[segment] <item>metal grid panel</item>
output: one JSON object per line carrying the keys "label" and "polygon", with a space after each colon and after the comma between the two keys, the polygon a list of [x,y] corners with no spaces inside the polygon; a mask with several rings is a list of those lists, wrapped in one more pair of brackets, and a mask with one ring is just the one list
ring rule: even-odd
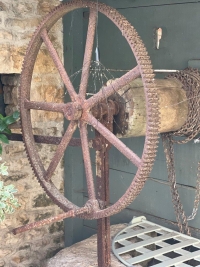
{"label": "metal grid panel", "polygon": [[113,240],[112,247],[114,253],[117,258],[123,263],[127,266],[133,266],[139,264],[148,266],[165,267],[175,266],[179,267],[200,266],[200,240],[182,234],[171,230],[153,223],[147,221],[145,217],[137,217],[132,220],[130,225],[117,234]]}

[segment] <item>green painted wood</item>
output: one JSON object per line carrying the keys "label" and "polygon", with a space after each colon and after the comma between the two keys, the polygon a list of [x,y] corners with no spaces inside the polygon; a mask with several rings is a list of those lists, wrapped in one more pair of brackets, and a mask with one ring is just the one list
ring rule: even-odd
{"label": "green painted wood", "polygon": [[[130,9],[124,9],[119,11],[131,22],[131,24],[135,27],[142,39],[151,57],[154,69],[164,68],[169,69],[182,69],[188,67],[188,60],[198,58],[199,51],[198,44],[200,40],[200,37],[198,33],[198,26],[200,23],[199,11],[200,13],[200,3],[196,4],[187,4],[179,6],[180,5],[156,6],[146,8]],[[128,69],[134,66],[134,60],[132,61],[131,52],[116,27],[104,17],[100,15],[99,24],[99,28],[98,32],[99,38],[99,44],[101,55],[101,60],[107,68],[115,68]],[[155,30],[161,26],[163,30],[163,37],[160,43],[160,50],[155,49]],[[107,38],[112,34],[112,38]]]}
{"label": "green painted wood", "polygon": [[83,231],[82,235],[83,239],[89,238],[91,236],[95,234],[97,234],[97,230],[94,228],[89,227],[84,225],[83,227]]}
{"label": "green painted wood", "polygon": [[[140,194],[136,199],[130,206],[131,209],[137,210],[141,212],[147,213],[152,215],[158,217],[172,221],[176,222],[173,207],[171,199],[170,189],[168,185],[166,184],[154,181],[147,181],[144,188]],[[127,176],[123,173],[122,175],[116,174],[114,171],[111,175],[110,184],[112,189],[114,188],[113,192],[111,195],[111,202],[114,203],[123,193],[126,188],[126,184],[123,180],[131,182],[131,178],[127,175]],[[187,187],[179,187],[180,196],[185,210],[186,210],[187,215],[190,215],[192,212],[194,200],[194,190]],[[194,221],[190,221],[190,225],[197,228],[200,227],[198,223],[200,218],[200,212]],[[118,186],[115,185],[118,184]]]}
{"label": "green painted wood", "polygon": [[[194,189],[196,185],[197,165],[200,157],[199,152],[199,144],[195,144],[192,142],[182,145],[175,145],[175,158],[177,179],[177,183],[181,186],[188,186]],[[110,158],[109,162],[111,174],[113,170],[120,175],[123,179],[123,174],[130,177],[128,181],[124,178],[124,182],[127,188],[130,184],[130,181],[134,178],[137,168],[128,160],[116,149],[112,148],[110,152]],[[161,182],[168,182],[167,172],[166,161],[161,140],[160,141],[158,150],[153,169],[150,175],[150,179],[155,180],[161,180]],[[144,143],[144,136],[139,138],[132,138],[124,139],[123,142],[138,155],[141,157],[143,147]],[[84,191],[87,192],[86,182],[84,182]],[[116,187],[120,186],[116,182]],[[95,164],[95,162],[92,163]],[[95,166],[94,169],[95,172]]]}
{"label": "green painted wood", "polygon": [[173,5],[179,5],[187,3],[191,3],[196,4],[200,2],[199,0],[148,0],[150,1],[144,0],[125,0],[121,1],[111,0],[103,1],[105,0],[101,0],[98,2],[102,2],[119,9],[130,8],[147,7],[154,6]]}
{"label": "green painted wood", "polygon": [[[168,185],[162,182],[149,180],[146,183],[144,188],[140,194],[132,204],[128,208],[128,209],[140,212],[142,214],[148,214],[162,219],[171,221],[175,223],[176,221],[172,203],[171,198],[170,189]],[[115,203],[119,198],[124,193],[127,188],[127,183],[130,183],[132,179],[128,174],[111,171],[110,176],[111,199],[111,203]],[[179,191],[182,202],[187,215],[189,215],[192,213],[194,198],[195,190],[187,187],[179,186]],[[195,228],[199,228],[200,213],[198,213],[195,219],[189,222],[189,225]],[[93,221],[84,221],[84,225],[91,227],[95,225]],[[114,221],[120,223],[123,218],[122,214],[117,216],[117,220]]]}
{"label": "green painted wood", "polygon": [[[158,217],[153,214],[147,213],[143,211],[139,210],[135,210],[128,207],[120,213],[117,214],[111,217],[111,225],[123,223],[127,223],[128,224],[133,218],[134,217],[144,216],[150,221],[158,224],[173,230],[178,231],[179,231],[178,228],[177,223],[174,221],[170,221],[169,219],[165,219],[161,217]],[[96,230],[97,229],[96,222],[95,220],[85,220],[84,223],[84,229],[92,229],[89,231],[85,233],[87,234],[88,232],[88,236],[91,236]],[[191,227],[191,232],[193,237],[200,238],[200,229],[195,227]],[[85,201],[87,201],[87,198],[85,198]]]}
{"label": "green painted wood", "polygon": [[[194,141],[186,144],[180,145],[175,144],[174,148],[175,152],[175,160],[176,166],[177,182],[182,185],[188,185],[194,187],[196,186],[196,182],[197,166],[198,162],[200,159],[199,148],[199,144],[194,144]],[[133,177],[137,170],[135,166],[133,165],[114,148],[111,149],[110,156],[110,169],[113,170],[124,171],[122,172],[129,173]],[[167,174],[166,163],[166,159],[163,150],[162,142],[160,139],[158,150],[153,169],[150,175],[151,178],[158,179],[166,181],[168,180]],[[144,143],[144,138],[143,137],[139,138],[130,138],[125,141],[126,145],[134,151],[138,155],[141,157],[141,155]]]}
{"label": "green painted wood", "polygon": [[196,68],[200,69],[200,60],[199,59],[195,59],[193,60],[189,60],[188,63],[188,67],[195,68]]}

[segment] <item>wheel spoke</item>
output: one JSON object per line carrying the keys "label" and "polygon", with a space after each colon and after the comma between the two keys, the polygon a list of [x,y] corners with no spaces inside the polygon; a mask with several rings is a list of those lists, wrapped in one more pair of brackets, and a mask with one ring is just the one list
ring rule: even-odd
{"label": "wheel spoke", "polygon": [[50,40],[46,29],[44,29],[41,34],[41,36],[56,66],[63,81],[67,89],[72,101],[74,101],[77,97],[77,95],[74,88],[66,71],[51,41]]}
{"label": "wheel spoke", "polygon": [[80,132],[82,147],[83,156],[85,169],[87,182],[88,193],[89,199],[90,199],[94,200],[96,198],[94,182],[93,177],[92,167],[90,155],[88,138],[87,133],[87,124],[83,122],[81,122],[80,125]]}
{"label": "wheel spoke", "polygon": [[52,160],[46,173],[45,179],[46,181],[50,180],[55,170],[63,155],[65,150],[69,143],[71,139],[73,134],[75,131],[77,127],[77,122],[75,121],[71,121],[58,147],[57,148],[56,152]]}
{"label": "wheel spoke", "polygon": [[89,76],[90,67],[93,49],[94,39],[96,26],[97,20],[97,13],[98,11],[94,9],[90,9],[90,14],[88,28],[87,37],[86,41],[84,58],[82,72],[80,87],[80,91],[79,92],[81,97],[85,99],[85,96],[87,88]]}
{"label": "wheel spoke", "polygon": [[24,108],[27,109],[42,110],[54,112],[58,112],[63,113],[64,111],[64,107],[65,109],[66,104],[60,103],[44,102],[32,101],[30,101],[26,99],[24,102]]}
{"label": "wheel spoke", "polygon": [[107,98],[133,80],[139,77],[140,75],[140,71],[139,66],[136,66],[136,67],[124,75],[120,78],[115,80],[109,85],[104,87],[96,94],[87,100],[84,106],[87,110],[87,108],[91,108],[99,102],[100,102],[104,99]]}
{"label": "wheel spoke", "polygon": [[131,150],[120,140],[111,132],[94,117],[90,114],[88,112],[88,117],[87,115],[86,121],[91,125],[114,146],[126,157],[136,166],[139,167],[142,161],[141,160],[135,153]]}

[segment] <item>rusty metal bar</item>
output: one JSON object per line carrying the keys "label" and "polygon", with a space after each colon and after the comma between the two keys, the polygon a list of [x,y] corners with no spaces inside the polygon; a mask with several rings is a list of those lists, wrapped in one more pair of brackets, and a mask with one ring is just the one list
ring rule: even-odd
{"label": "rusty metal bar", "polygon": [[108,129],[100,122],[94,117],[90,114],[88,113],[86,118],[85,119],[88,123],[89,124],[93,126],[100,134],[106,138],[108,142],[109,142],[114,146],[126,157],[136,166],[139,167],[142,161],[138,156],[121,141]]}
{"label": "rusty metal bar", "polygon": [[56,51],[51,41],[50,40],[46,29],[44,29],[41,34],[41,36],[52,58],[54,62],[54,63],[57,68],[62,79],[67,89],[72,101],[74,101],[77,97],[77,93],[76,93],[71,81]]}
{"label": "rusty metal bar", "polygon": [[95,105],[104,100],[110,96],[118,91],[118,90],[126,85],[133,80],[139,77],[140,75],[140,70],[139,66],[136,66],[136,67],[124,75],[120,78],[115,80],[109,85],[104,87],[97,93],[87,100],[83,106],[83,109],[86,109],[94,107]]}
{"label": "rusty metal bar", "polygon": [[[59,145],[62,139],[62,137],[47,136],[35,135],[34,134],[34,139],[36,143],[49,144],[55,145]],[[23,135],[21,134],[17,134],[13,133],[10,135],[6,135],[10,141],[23,141]],[[80,147],[81,145],[81,140],[78,138],[72,138],[69,143],[69,146],[76,147]],[[90,147],[99,146],[99,141],[94,139],[89,139],[89,143]]]}
{"label": "rusty metal bar", "polygon": [[[106,208],[109,204],[109,176],[108,155],[108,149],[99,151],[96,152],[96,158],[97,166],[96,164],[97,174],[97,194],[98,198],[100,201],[101,208]],[[106,218],[102,218],[97,220],[97,227],[98,231],[97,238],[98,263],[98,267],[110,267],[111,265],[111,257],[110,253],[111,248],[110,233],[110,219],[111,218],[107,217]]]}
{"label": "rusty metal bar", "polygon": [[51,161],[49,166],[46,172],[45,179],[46,181],[50,180],[58,164],[63,156],[65,150],[69,144],[71,138],[77,127],[77,122],[75,121],[71,121],[60,143],[57,148],[56,152],[52,160]]}
{"label": "rusty metal bar", "polygon": [[86,91],[88,83],[90,68],[94,42],[95,32],[97,20],[97,12],[99,11],[90,8],[90,14],[88,28],[86,43],[85,48],[84,58],[82,72],[80,87],[79,93],[81,97],[85,99]]}
{"label": "rusty metal bar", "polygon": [[24,108],[27,109],[42,110],[55,112],[64,113],[65,107],[66,109],[66,104],[62,103],[45,102],[31,101],[30,101],[26,99],[24,102]]}
{"label": "rusty metal bar", "polygon": [[91,212],[90,211],[89,207],[84,207],[80,209],[75,211],[76,210],[71,210],[65,213],[60,214],[54,217],[53,217],[36,222],[35,222],[13,229],[12,232],[14,235],[25,232],[26,231],[34,229],[45,225],[60,221],[64,220],[63,219],[75,217],[82,214],[87,213]]}
{"label": "rusty metal bar", "polygon": [[[99,201],[101,209],[104,209],[108,207],[110,201],[109,190],[109,152],[111,145],[97,130],[95,134],[97,138],[101,139],[101,143],[102,145],[101,150],[96,150],[96,171],[97,193],[97,197]],[[111,267],[111,250],[110,227],[110,217],[105,217],[97,220],[97,227],[98,231],[97,238],[98,263],[98,267]],[[110,104],[107,108],[108,108],[108,113],[102,117],[101,122],[108,130],[113,131],[113,116],[116,112],[115,105]]]}
{"label": "rusty metal bar", "polygon": [[80,122],[80,132],[82,147],[83,158],[85,169],[87,184],[88,191],[88,195],[90,200],[95,200],[96,198],[95,188],[93,176],[91,159],[90,154],[88,138],[87,128],[87,124],[83,122]]}

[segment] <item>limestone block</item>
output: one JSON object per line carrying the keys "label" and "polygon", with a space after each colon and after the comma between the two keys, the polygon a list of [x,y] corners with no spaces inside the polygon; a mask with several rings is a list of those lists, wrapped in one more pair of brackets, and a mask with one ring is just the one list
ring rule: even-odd
{"label": "limestone block", "polygon": [[12,262],[16,263],[17,264],[18,264],[24,261],[24,258],[21,256],[15,256],[12,258]]}
{"label": "limestone block", "polygon": [[57,73],[58,75],[58,72],[53,61],[51,57],[46,49],[41,49],[38,54],[35,65],[34,70],[35,73],[39,73],[41,74],[46,73],[44,74],[51,73]]}
{"label": "limestone block", "polygon": [[4,257],[12,252],[11,250],[6,249],[2,249],[0,252],[0,258],[4,258]]}
{"label": "limestone block", "polygon": [[18,105],[18,87],[13,87],[11,94],[13,104],[16,106]]}
{"label": "limestone block", "polygon": [[[32,101],[41,101],[58,103],[59,102],[63,102],[63,88],[58,85],[51,85],[51,83],[44,85],[43,83],[39,83],[38,86],[34,86],[34,89],[31,89],[31,91],[30,96]],[[46,77],[43,75],[42,75],[42,76]],[[48,77],[47,78],[48,80]]]}
{"label": "limestone block", "polygon": [[33,207],[47,207],[53,205],[53,203],[51,199],[46,195],[46,193],[42,194],[41,194],[36,197],[33,201]]}
{"label": "limestone block", "polygon": [[6,5],[1,1],[0,2],[0,11],[6,11],[7,9]]}
{"label": "limestone block", "polygon": [[[66,248],[62,250],[56,255],[45,263],[44,262],[43,267],[76,267],[96,267],[98,266],[97,261],[97,236],[95,235],[91,237],[72,246],[68,248]],[[125,225],[120,224],[122,225],[116,225],[111,227],[111,237],[113,238],[119,231],[125,227]],[[111,254],[112,262],[111,266],[114,267],[124,267],[124,264],[121,263],[117,260],[113,254]]]}
{"label": "limestone block", "polygon": [[[25,148],[22,142],[11,141],[9,144],[10,145],[5,147],[7,148],[3,148],[3,149],[10,159],[12,158],[13,160],[14,156],[17,156],[18,158],[18,160],[20,160],[19,153],[22,156],[25,151]],[[16,172],[18,170],[15,170],[15,174]],[[24,162],[25,164],[28,162]],[[21,163],[19,162],[18,162],[19,164]],[[11,163],[12,165],[12,162]]]}
{"label": "limestone block", "polygon": [[0,259],[0,267],[4,267],[5,265],[5,261],[2,259]]}
{"label": "limestone block", "polygon": [[17,214],[16,219],[17,222],[18,220],[20,226],[21,223],[21,225],[25,225],[25,224],[29,223],[30,218],[29,217],[27,213],[22,211],[21,212]]}
{"label": "limestone block", "polygon": [[48,13],[55,7],[59,4],[59,1],[54,1],[56,0],[49,2],[51,1],[45,0],[40,0],[38,4],[37,9],[38,14],[42,14],[42,15],[46,13]]}
{"label": "limestone block", "polygon": [[8,40],[12,40],[13,38],[13,36],[11,32],[3,29],[0,29],[0,39],[5,40],[3,41]]}
{"label": "limestone block", "polygon": [[[32,81],[33,83],[32,87],[31,87],[34,92],[42,85],[44,87],[45,85],[47,89],[49,85],[54,87],[58,89],[56,90],[60,90],[59,94],[62,96],[58,98],[60,99],[64,99],[63,98],[64,93],[63,86],[64,88],[63,83],[60,77],[61,76],[56,73],[49,73],[41,75],[38,73],[33,73],[33,77]],[[41,90],[39,89],[40,94],[41,94]],[[57,93],[58,95],[58,92]]]}
{"label": "limestone block", "polygon": [[9,75],[5,74],[3,75],[1,75],[1,79],[3,84],[6,85],[13,86],[17,86],[19,82],[19,75],[15,74],[12,75],[8,74]]}
{"label": "limestone block", "polygon": [[54,124],[57,125],[61,122],[62,122],[63,118],[63,115],[60,113],[54,112],[38,111],[31,111],[31,120],[36,123],[38,122],[45,123],[43,122],[48,122],[52,121],[56,123]]}
{"label": "limestone block", "polygon": [[27,45],[25,46],[28,46],[28,43],[31,38],[33,35],[35,31],[35,27],[34,29],[28,29],[24,31],[13,32],[13,41],[15,41],[19,43],[23,43]]}
{"label": "limestone block", "polygon": [[37,16],[33,17],[19,18],[15,17],[11,18],[7,18],[5,21],[5,26],[9,28],[15,27],[19,27],[20,29],[25,30],[29,28],[36,28],[40,22],[41,20],[41,18]]}
{"label": "limestone block", "polygon": [[54,223],[51,225],[50,225],[49,229],[49,233],[54,234],[63,230],[61,229],[64,229],[64,222],[62,221],[63,222],[58,222]]}
{"label": "limestone block", "polygon": [[10,104],[6,106],[5,111],[6,115],[8,116],[12,114],[14,114],[12,113],[18,110],[18,109],[14,104]]}
{"label": "limestone block", "polygon": [[17,47],[13,45],[0,43],[0,73],[5,73],[10,74],[17,73],[21,73],[22,64],[24,57],[26,49],[26,46],[18,47]]}
{"label": "limestone block", "polygon": [[23,18],[28,15],[33,15],[34,17],[35,13],[34,15],[35,9],[35,4],[33,2],[23,1],[13,1],[12,8],[12,10],[16,17],[23,17]]}
{"label": "limestone block", "polygon": [[[6,247],[10,246],[12,248],[16,246],[16,244],[17,246],[19,242],[19,238],[15,236],[15,238],[12,233],[10,233],[8,229],[7,231],[4,229],[3,228],[4,234],[2,237],[2,239],[6,240],[5,241],[4,246],[8,246]],[[0,245],[0,252],[3,246],[1,247]]]}
{"label": "limestone block", "polygon": [[10,47],[10,50],[11,58],[13,62],[13,73],[21,73],[22,65],[26,51],[26,46],[18,47],[12,47],[14,46]]}
{"label": "limestone block", "polygon": [[41,215],[41,213],[36,215],[35,220],[36,221],[44,220],[45,219],[49,218],[53,215],[52,212],[47,212],[43,213]]}
{"label": "limestone block", "polygon": [[7,104],[13,104],[12,95],[12,88],[9,86],[5,86],[3,87],[4,93],[4,103]]}
{"label": "limestone block", "polygon": [[[0,11],[0,27],[4,30],[8,30],[10,29],[5,29],[5,21],[8,14],[7,11]],[[5,43],[5,40],[4,41]]]}
{"label": "limestone block", "polygon": [[[13,182],[17,182],[21,180],[26,178],[28,175],[28,173],[18,172],[15,171],[13,175],[10,170],[9,172],[10,174],[4,178],[5,183],[6,182],[8,181]],[[23,185],[21,189],[21,187],[19,183],[17,185],[18,192],[20,193],[20,190],[22,194],[22,190],[23,192],[25,188],[24,187]]]}

